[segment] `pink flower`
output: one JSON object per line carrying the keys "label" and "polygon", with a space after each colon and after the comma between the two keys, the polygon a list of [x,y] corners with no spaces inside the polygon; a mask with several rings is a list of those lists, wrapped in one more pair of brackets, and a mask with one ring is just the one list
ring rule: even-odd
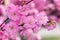
{"label": "pink flower", "polygon": [[23,27],[27,29],[32,29],[37,25],[35,24],[24,24],[24,26]]}
{"label": "pink flower", "polygon": [[36,8],[32,8],[29,12],[30,15],[34,17],[35,17],[35,14],[36,16],[39,12]]}
{"label": "pink flower", "polygon": [[52,19],[50,19],[50,20],[45,27],[48,31],[49,29],[49,31],[54,29],[55,27],[56,29],[56,21]]}
{"label": "pink flower", "polygon": [[51,3],[50,3],[44,8],[46,9],[44,9],[47,15],[50,15],[55,9],[56,11],[55,6],[55,5]]}
{"label": "pink flower", "polygon": [[56,6],[56,7],[60,13],[60,0],[54,0],[54,2]]}
{"label": "pink flower", "polygon": [[28,16],[24,18],[23,21],[24,23],[29,24],[34,24],[35,22],[35,20],[33,16]]}
{"label": "pink flower", "polygon": [[46,0],[34,0],[36,7],[39,11],[45,10],[44,9],[45,5],[46,6],[48,1]]}
{"label": "pink flower", "polygon": [[[23,19],[24,25],[23,27],[27,29],[30,29],[31,27],[31,29],[35,27],[36,23],[35,25],[35,20],[33,16],[30,16],[26,17]],[[27,27],[26,28],[26,26],[27,26]]]}
{"label": "pink flower", "polygon": [[[12,20],[16,21],[20,19],[20,13],[18,9],[18,6],[16,6],[12,4],[10,4],[7,9],[8,17],[9,18]],[[17,8],[17,9],[16,10],[16,8]]]}
{"label": "pink flower", "polygon": [[31,9],[34,8],[35,8],[35,4],[34,1],[29,0],[32,1],[28,4],[27,4]]}
{"label": "pink flower", "polygon": [[19,28],[17,24],[15,24],[17,23],[12,21],[10,22],[7,24],[6,24],[4,28],[6,32],[10,35],[11,39],[12,38],[14,37],[15,39],[18,33]]}
{"label": "pink flower", "polygon": [[9,40],[9,35],[5,32],[4,31],[0,31],[0,40]]}
{"label": "pink flower", "polygon": [[35,27],[32,29],[34,33],[37,33],[41,28],[42,27],[35,24]]}
{"label": "pink flower", "polygon": [[24,23],[23,20],[25,17],[26,16],[21,16],[19,20],[15,21],[18,25],[20,25]]}
{"label": "pink flower", "polygon": [[36,22],[38,22],[39,26],[41,24],[45,25],[47,23],[48,19],[48,18],[45,12],[44,11],[40,12],[40,13],[36,15]]}
{"label": "pink flower", "polygon": [[49,31],[55,29],[57,27],[54,25],[50,25],[52,26],[48,26],[45,28]]}
{"label": "pink flower", "polygon": [[[28,37],[33,34],[33,31],[30,29],[26,29],[28,30],[23,30],[25,31],[21,32],[21,35],[27,38]],[[27,35],[26,36],[26,34],[27,34]]]}
{"label": "pink flower", "polygon": [[[19,14],[24,15],[28,15],[28,14],[30,10],[30,8],[26,5],[22,6],[24,7],[20,6],[19,9],[21,13]],[[27,10],[28,10],[28,11],[27,12]]]}
{"label": "pink flower", "polygon": [[49,9],[53,10],[55,9],[55,5],[51,3],[47,5],[46,8],[51,8]]}
{"label": "pink flower", "polygon": [[37,33],[40,29],[42,27],[35,24],[24,24],[23,28],[24,27],[26,29],[30,29],[35,33]]}

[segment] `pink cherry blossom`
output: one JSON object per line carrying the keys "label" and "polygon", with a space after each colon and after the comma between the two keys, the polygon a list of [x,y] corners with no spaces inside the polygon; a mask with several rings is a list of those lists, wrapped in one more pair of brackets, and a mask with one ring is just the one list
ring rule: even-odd
{"label": "pink cherry blossom", "polygon": [[45,10],[50,11],[49,13],[54,10],[55,10],[55,5],[51,3],[49,3],[45,8]]}
{"label": "pink cherry blossom", "polygon": [[16,22],[11,21],[10,23],[6,24],[4,28],[6,32],[10,35],[11,38],[15,37],[15,39],[18,33],[18,29],[19,31],[18,24],[17,26]]}
{"label": "pink cherry blossom", "polygon": [[59,12],[60,10],[60,0],[54,0],[54,2],[56,6],[56,7],[58,10]]}
{"label": "pink cherry blossom", "polygon": [[47,0],[34,0],[36,7],[39,11],[42,11],[47,4]]}
{"label": "pink cherry blossom", "polygon": [[45,27],[47,30],[54,30],[52,29],[56,28],[56,21],[52,19],[50,19],[50,23],[49,21]]}
{"label": "pink cherry blossom", "polygon": [[[37,25],[35,24],[24,24],[24,26],[23,27],[27,29],[32,29]],[[27,27],[26,28],[26,26],[27,26]]]}
{"label": "pink cherry blossom", "polygon": [[0,40],[9,40],[9,35],[5,32],[4,31],[0,31]]}
{"label": "pink cherry blossom", "polygon": [[42,27],[35,24],[35,27],[31,30],[33,30],[33,32],[37,33],[41,28]]}
{"label": "pink cherry blossom", "polygon": [[34,24],[35,22],[35,20],[33,16],[27,16],[29,17],[25,17],[23,21],[24,21],[24,23],[30,24]]}
{"label": "pink cherry blossom", "polygon": [[[27,29],[27,30],[22,31],[20,34],[27,37],[33,34],[33,31],[31,29]],[[26,36],[26,34],[27,34],[27,35]]]}
{"label": "pink cherry blossom", "polygon": [[47,15],[46,17],[46,12],[42,11],[44,12],[40,12],[40,13],[36,15],[36,21],[40,24],[46,25],[45,24],[47,23],[48,19]]}
{"label": "pink cherry blossom", "polygon": [[[27,6],[25,4],[22,8],[22,6],[19,7],[19,9],[21,13],[19,14],[24,15],[28,15],[28,14],[30,10],[31,9]],[[27,12],[27,10],[28,10],[28,11]]]}
{"label": "pink cherry blossom", "polygon": [[30,15],[34,17],[40,12],[35,8],[32,8],[29,12]]}
{"label": "pink cherry blossom", "polygon": [[35,4],[34,1],[32,1],[28,4],[27,4],[31,9],[34,8],[35,8]]}
{"label": "pink cherry blossom", "polygon": [[[27,29],[34,28],[36,26],[34,17],[32,16],[27,16],[29,17],[25,17],[23,21],[25,23],[23,27]],[[26,26],[27,26],[27,27],[26,28]]]}
{"label": "pink cherry blossom", "polygon": [[[7,9],[8,17],[9,18],[12,20],[16,21],[20,19],[20,15],[18,11],[18,7],[12,4],[10,4]],[[14,8],[13,9],[13,7],[14,7]],[[17,8],[17,9],[16,10],[16,8]]]}

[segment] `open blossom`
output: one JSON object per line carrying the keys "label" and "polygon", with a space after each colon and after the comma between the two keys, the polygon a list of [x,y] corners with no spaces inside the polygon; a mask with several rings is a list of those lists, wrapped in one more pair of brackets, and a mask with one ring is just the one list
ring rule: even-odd
{"label": "open blossom", "polygon": [[31,29],[35,32],[36,32],[40,29],[40,25],[39,27],[36,23],[35,25],[36,21],[35,18],[32,16],[27,16],[29,17],[25,17],[23,20],[24,24],[23,27],[27,29]]}
{"label": "open blossom", "polygon": [[[21,13],[19,14],[24,15],[28,15],[28,14],[30,10],[31,9],[27,6],[25,4],[22,8],[22,6],[19,7],[19,9]],[[28,11],[27,12],[27,10],[28,10]]]}
{"label": "open blossom", "polygon": [[[34,17],[33,16],[29,16],[25,18],[24,18],[23,22],[25,23],[23,27],[27,29],[31,29],[35,27],[36,26]],[[27,26],[27,27],[26,28],[26,26]]]}
{"label": "open blossom", "polygon": [[45,8],[44,10],[49,14],[46,15],[49,15],[51,11],[54,11],[55,9],[55,5],[51,3],[49,3]]}
{"label": "open blossom", "polygon": [[36,23],[35,26],[32,30],[33,30],[33,32],[37,33],[41,28],[41,26],[38,26]]}
{"label": "open blossom", "polygon": [[[8,18],[10,18],[12,20],[16,21],[20,19],[20,15],[18,11],[18,7],[12,4],[10,4],[7,9],[8,16],[7,14]],[[17,9],[16,10],[16,8],[17,8]]]}
{"label": "open blossom", "polygon": [[16,23],[12,21],[10,22],[7,24],[6,24],[4,28],[6,32],[10,35],[11,38],[15,37],[16,39],[17,34],[19,29]]}
{"label": "open blossom", "polygon": [[24,24],[24,26],[23,27],[28,30],[29,29],[30,29],[35,33],[37,33],[40,29],[42,27],[35,24]]}
{"label": "open blossom", "polygon": [[33,0],[32,1],[30,0],[31,2],[28,4],[27,4],[31,9],[34,8],[35,8],[35,4]]}
{"label": "open blossom", "polygon": [[54,2],[56,6],[56,7],[58,10],[59,12],[60,10],[60,0],[54,0]]}
{"label": "open blossom", "polygon": [[47,30],[54,30],[52,29],[56,28],[56,21],[52,19],[50,19],[50,22],[49,20],[45,27]]}
{"label": "open blossom", "polygon": [[25,17],[23,21],[24,21],[24,23],[30,24],[34,24],[35,22],[35,20],[33,16],[27,16],[29,17]]}
{"label": "open blossom", "polygon": [[[27,29],[27,30],[22,31],[20,34],[27,37],[31,35],[32,33],[33,35],[33,31],[31,29]],[[27,34],[27,35],[26,36],[26,34]]]}
{"label": "open blossom", "polygon": [[[27,29],[31,29],[35,27],[35,24],[24,24],[24,26],[23,27]],[[27,27],[26,28],[26,26],[27,26]]]}
{"label": "open blossom", "polygon": [[[47,4],[47,0],[34,0],[36,7],[39,11],[44,10],[44,9]],[[42,4],[43,4],[43,5],[42,6]]]}
{"label": "open blossom", "polygon": [[40,13],[36,15],[36,21],[40,24],[41,24],[45,25],[47,22],[48,21],[48,17],[47,17],[45,12],[43,11],[44,12],[40,12]]}
{"label": "open blossom", "polygon": [[34,17],[40,12],[35,8],[32,8],[29,12],[30,15]]}

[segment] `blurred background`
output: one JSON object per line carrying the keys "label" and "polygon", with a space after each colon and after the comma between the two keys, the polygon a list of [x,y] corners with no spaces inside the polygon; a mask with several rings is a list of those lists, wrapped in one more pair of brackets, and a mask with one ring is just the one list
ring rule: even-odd
{"label": "blurred background", "polygon": [[56,25],[57,27],[53,30],[49,31],[45,29],[41,29],[37,34],[41,36],[42,38],[42,40],[60,40],[60,23],[57,23]]}

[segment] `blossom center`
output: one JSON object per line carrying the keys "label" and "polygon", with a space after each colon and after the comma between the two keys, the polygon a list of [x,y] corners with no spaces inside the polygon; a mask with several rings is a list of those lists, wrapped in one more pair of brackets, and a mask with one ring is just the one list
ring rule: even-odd
{"label": "blossom center", "polygon": [[21,2],[22,5],[26,4],[26,1],[22,0],[22,4]]}
{"label": "blossom center", "polygon": [[15,16],[16,16],[16,13],[12,14]]}
{"label": "blossom center", "polygon": [[13,26],[9,26],[12,31],[14,28]]}

